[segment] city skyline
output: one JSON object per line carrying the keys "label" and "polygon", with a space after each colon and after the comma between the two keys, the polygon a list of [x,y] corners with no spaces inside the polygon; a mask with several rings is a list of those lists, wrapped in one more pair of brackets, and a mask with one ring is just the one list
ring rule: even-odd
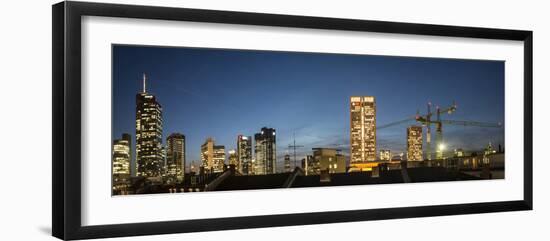
{"label": "city skyline", "polygon": [[[267,126],[277,130],[277,171],[281,171],[284,155],[293,152],[286,147],[292,143],[294,133],[297,143],[304,146],[297,150],[300,159],[316,147],[337,147],[349,156],[349,97],[355,95],[376,96],[377,114],[377,125],[394,121],[413,115],[430,101],[444,106],[454,99],[463,110],[453,114],[452,119],[502,122],[504,118],[503,111],[503,63],[493,61],[432,59],[418,58],[254,51],[120,46],[114,46],[113,86],[114,98],[113,139],[123,133],[133,133],[131,129],[134,125],[127,126],[128,101],[122,99],[130,94],[134,96],[139,93],[140,83],[138,76],[144,71],[150,76],[147,87],[163,106],[163,137],[175,132],[186,135],[186,162],[200,161],[200,143],[212,136],[218,145],[224,145],[226,150],[237,149],[236,137],[241,134],[245,136],[253,136],[262,127]],[[504,145],[503,132],[490,129],[448,126],[445,131],[445,140],[450,147],[469,149],[480,149],[488,142]],[[377,133],[377,149],[389,149],[393,153],[406,152],[405,124]],[[275,77],[267,74],[266,65],[285,70],[285,74],[270,72],[282,83],[278,84],[268,80]],[[376,78],[362,73],[347,74],[343,72],[357,72],[358,65],[379,73]],[[457,72],[456,76],[445,76],[451,83],[437,81],[445,70]],[[426,84],[443,86],[427,88],[434,93],[423,96],[416,92],[423,92]],[[403,74],[399,86],[388,81],[399,77],[394,74],[400,70]],[[248,68],[252,59],[262,65],[260,69]],[[440,96],[443,92],[453,90],[458,96]],[[260,108],[262,101],[270,101],[275,106]],[[423,85],[409,83],[424,76]],[[330,71],[319,67],[330,65],[339,65]],[[240,62],[247,71],[233,69]],[[386,89],[381,80],[384,75],[388,76]],[[479,96],[479,103],[472,102],[472,96]],[[435,71],[432,75],[426,70],[430,65]],[[379,71],[380,66],[386,69],[394,67],[392,71]],[[214,123],[198,123],[207,119]],[[313,78],[315,71],[319,72],[317,78]],[[409,94],[405,95],[401,89],[406,89]],[[472,138],[479,141],[464,141]],[[293,82],[301,80],[308,83]],[[329,80],[325,74],[333,77]],[[470,134],[472,128],[476,133]],[[400,101],[403,97],[408,101]]]}

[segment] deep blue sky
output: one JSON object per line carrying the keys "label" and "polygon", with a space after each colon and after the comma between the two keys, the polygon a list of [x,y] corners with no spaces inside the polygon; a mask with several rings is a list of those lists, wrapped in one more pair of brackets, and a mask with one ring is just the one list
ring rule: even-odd
{"label": "deep blue sky", "polygon": [[[113,138],[119,138],[122,133],[130,133],[135,144],[135,96],[142,88],[142,73],[148,73],[148,91],[154,94],[162,105],[164,122],[163,138],[174,132],[184,133],[187,141],[187,164],[200,159],[200,146],[208,136],[214,137],[217,144],[226,146],[226,150],[236,149],[236,135],[241,134],[252,136],[264,126],[275,128],[277,132],[278,160],[288,151],[287,147],[292,141],[292,134],[296,133],[296,143],[306,146],[298,151],[300,157],[311,152],[311,147],[338,147],[349,153],[349,97],[353,95],[374,95],[377,101],[377,125],[401,120],[418,112],[426,113],[426,104],[429,100],[435,105],[448,106],[455,100],[459,109],[450,116],[445,115],[443,119],[504,122],[504,62],[490,61],[357,55],[192,48],[176,48],[114,45],[113,53]],[[504,145],[504,129],[453,126],[447,125],[444,129],[444,138],[449,148],[480,149],[489,142]],[[390,149],[394,152],[404,152],[406,144],[406,127],[415,121],[381,130],[377,133],[378,149]]]}

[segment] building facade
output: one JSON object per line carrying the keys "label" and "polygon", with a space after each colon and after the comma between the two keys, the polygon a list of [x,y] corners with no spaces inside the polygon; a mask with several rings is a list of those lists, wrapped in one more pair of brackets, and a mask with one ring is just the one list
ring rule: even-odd
{"label": "building facade", "polygon": [[228,151],[228,161],[229,165],[234,165],[236,170],[239,170],[238,166],[238,159],[236,150],[233,149]]}
{"label": "building facade", "polygon": [[224,168],[225,158],[225,147],[222,145],[215,145],[213,138],[208,138],[205,142],[201,147],[201,158],[203,167],[206,172],[212,172],[214,173],[223,172]]}
{"label": "building facade", "polygon": [[423,159],[422,144],[423,146],[422,131],[422,126],[411,126],[407,128],[407,160],[410,161],[422,161]]}
{"label": "building facade", "polygon": [[130,163],[132,159],[131,150],[131,138],[129,134],[123,133],[121,139],[113,139],[112,156],[112,175],[113,180],[112,184],[114,189],[121,184],[127,183],[130,177],[131,172],[130,167]]}
{"label": "building facade", "polygon": [[274,174],[276,171],[276,134],[275,129],[271,128],[263,127],[260,133],[255,133],[255,175],[259,175]]}
{"label": "building facade", "polygon": [[312,155],[307,155],[306,157],[301,160],[301,164],[302,168],[304,171],[306,176],[309,175],[319,175],[320,173],[320,168],[319,164]]}
{"label": "building facade", "polygon": [[237,153],[238,165],[239,167],[237,169],[241,174],[246,175],[250,175],[254,173],[253,171],[254,171],[252,167],[252,138],[249,136],[238,135],[237,140]]}
{"label": "building facade", "polygon": [[166,142],[167,142],[166,147],[166,172],[167,176],[175,178],[179,182],[184,180],[186,160],[185,155],[186,155],[185,136],[179,133],[174,133],[167,137]]}
{"label": "building facade", "polygon": [[350,162],[353,166],[354,163],[359,163],[376,160],[376,107],[375,98],[372,96],[365,96],[361,97],[357,96],[350,97],[350,149]]}
{"label": "building facade", "polygon": [[326,171],[329,173],[346,173],[346,167],[345,158],[340,152],[340,150],[331,148],[313,148],[313,157],[316,163],[318,163],[320,171]]}
{"label": "building facade", "polygon": [[290,172],[291,170],[290,159],[290,155],[288,154],[287,153],[284,157],[284,172]]}
{"label": "building facade", "polygon": [[379,155],[380,160],[383,161],[390,161],[392,156],[391,155],[391,151],[389,150],[380,150]]}
{"label": "building facade", "polygon": [[153,95],[147,92],[146,87],[146,76],[144,73],[143,78],[143,92],[136,94],[136,160],[137,176],[149,177],[161,177],[164,163],[162,149],[162,132],[163,126],[162,111],[162,107]]}
{"label": "building facade", "polygon": [[454,149],[454,157],[461,157],[465,156],[465,153],[463,149],[459,148],[458,149]]}

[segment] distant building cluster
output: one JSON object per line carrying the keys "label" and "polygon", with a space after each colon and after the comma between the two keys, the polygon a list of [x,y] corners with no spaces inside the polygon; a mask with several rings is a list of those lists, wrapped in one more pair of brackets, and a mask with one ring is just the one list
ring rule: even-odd
{"label": "distant building cluster", "polygon": [[[147,76],[143,74],[143,90],[136,95],[136,172],[135,177],[143,177],[154,183],[180,183],[185,180],[186,154],[186,140],[185,135],[178,133],[172,133],[166,139],[166,145],[162,146],[163,128],[162,107],[153,94],[147,92]],[[251,136],[237,135],[237,150],[228,150],[227,157],[225,145],[216,145],[214,138],[208,137],[201,146],[200,153],[201,165],[197,171],[194,162],[191,166],[191,172],[210,173],[223,173],[230,165],[242,175],[264,175],[276,173],[276,163],[277,157],[276,150],[276,129],[264,127],[254,135],[254,141]],[[121,138],[113,141],[112,165],[113,171],[113,190],[123,189],[129,185],[131,173],[132,149],[130,134],[124,133]],[[286,171],[291,171],[289,166]],[[226,157],[228,161],[226,166]]]}

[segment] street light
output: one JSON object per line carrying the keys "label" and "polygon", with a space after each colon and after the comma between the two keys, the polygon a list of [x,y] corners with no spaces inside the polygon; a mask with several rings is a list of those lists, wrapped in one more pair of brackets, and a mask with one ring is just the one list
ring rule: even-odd
{"label": "street light", "polygon": [[437,158],[445,159],[444,154],[444,150],[446,149],[446,145],[442,143],[440,143],[437,148],[438,148],[438,156]]}

